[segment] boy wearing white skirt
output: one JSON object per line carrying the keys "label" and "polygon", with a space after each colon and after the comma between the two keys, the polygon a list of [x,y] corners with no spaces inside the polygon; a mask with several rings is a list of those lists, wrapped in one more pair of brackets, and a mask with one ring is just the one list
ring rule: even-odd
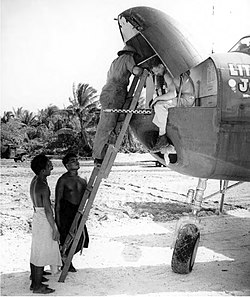
{"label": "boy wearing white skirt", "polygon": [[31,271],[31,278],[32,282],[30,288],[34,293],[45,294],[53,293],[55,290],[48,287],[48,285],[42,283],[42,281],[47,281],[47,279],[43,278],[44,266],[50,265],[60,267],[62,264],[58,241],[60,236],[54,218],[50,198],[50,190],[47,182],[47,178],[51,173],[53,166],[49,158],[42,154],[35,156],[31,163],[31,168],[35,174],[35,176],[32,180],[30,186],[30,195],[33,203],[34,211],[32,225],[32,239],[30,263]]}

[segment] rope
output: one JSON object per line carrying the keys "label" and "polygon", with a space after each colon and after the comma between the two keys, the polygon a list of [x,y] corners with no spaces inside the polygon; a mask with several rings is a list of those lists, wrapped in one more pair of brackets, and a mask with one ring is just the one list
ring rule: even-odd
{"label": "rope", "polygon": [[151,112],[151,109],[144,109],[132,110],[126,109],[128,110],[124,109],[105,109],[104,112],[122,113],[126,113],[139,114],[151,114],[152,110]]}

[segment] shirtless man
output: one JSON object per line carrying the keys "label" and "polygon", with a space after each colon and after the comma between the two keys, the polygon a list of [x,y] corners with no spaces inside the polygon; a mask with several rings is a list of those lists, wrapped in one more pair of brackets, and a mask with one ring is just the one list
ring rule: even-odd
{"label": "shirtless man", "polygon": [[[78,175],[78,171],[80,167],[78,159],[76,155],[72,153],[68,153],[63,158],[62,162],[67,170],[58,180],[56,185],[55,200],[55,211],[56,221],[60,234],[60,242],[61,246],[63,246],[77,212],[80,203],[84,193],[87,185],[87,181]],[[80,239],[77,247],[75,253],[79,252],[82,248],[82,246],[86,248],[88,247],[89,239],[87,229],[84,225],[84,231]],[[76,272],[76,270],[71,262],[69,269],[70,272]],[[70,250],[70,246],[66,252],[66,256]]]}
{"label": "shirtless man", "polygon": [[30,186],[30,194],[33,204],[34,211],[32,223],[32,241],[30,262],[31,274],[31,278],[32,282],[30,288],[34,293],[45,294],[52,293],[56,291],[41,283],[43,281],[47,281],[47,279],[43,278],[44,270],[44,266],[50,265],[55,266],[60,266],[62,265],[58,242],[60,235],[54,220],[50,197],[50,190],[47,181],[47,177],[50,175],[53,168],[52,163],[46,156],[41,154],[36,156],[31,162],[31,168],[35,174],[35,176],[32,180]]}

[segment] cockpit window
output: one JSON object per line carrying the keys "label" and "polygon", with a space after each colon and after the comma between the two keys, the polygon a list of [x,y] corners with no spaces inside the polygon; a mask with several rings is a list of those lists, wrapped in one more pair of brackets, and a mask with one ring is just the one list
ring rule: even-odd
{"label": "cockpit window", "polygon": [[233,48],[230,49],[229,52],[239,52],[246,53],[250,55],[250,36],[245,36],[247,37],[244,37],[237,42],[233,47]]}

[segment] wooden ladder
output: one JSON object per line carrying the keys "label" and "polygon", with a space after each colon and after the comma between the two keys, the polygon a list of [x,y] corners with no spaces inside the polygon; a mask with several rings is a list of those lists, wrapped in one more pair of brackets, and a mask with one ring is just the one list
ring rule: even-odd
{"label": "wooden ladder", "polygon": [[[59,282],[64,282],[66,277],[73,257],[79,241],[82,234],[84,230],[84,226],[87,220],[90,210],[91,209],[97,192],[101,182],[103,178],[107,178],[110,172],[120,147],[125,134],[129,125],[133,112],[127,113],[121,129],[116,141],[115,145],[109,144],[107,151],[105,155],[101,167],[94,167],[90,177],[85,191],[80,204],[78,210],[64,244],[62,248],[62,258],[71,244],[71,247],[68,254],[66,259],[61,273],[59,278]],[[129,112],[135,110],[143,88],[145,84],[148,75],[148,71],[144,68],[143,74],[139,77],[134,77],[130,88],[128,94],[128,98],[133,97],[129,108]]]}

